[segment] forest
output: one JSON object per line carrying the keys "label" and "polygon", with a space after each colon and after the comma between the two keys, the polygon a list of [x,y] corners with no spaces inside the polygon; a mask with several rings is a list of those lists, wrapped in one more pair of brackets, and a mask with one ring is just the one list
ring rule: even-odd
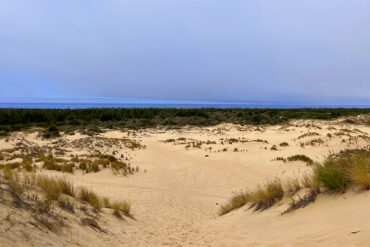
{"label": "forest", "polygon": [[[40,127],[47,128],[52,125],[64,130],[89,128],[92,129],[99,127],[110,128],[130,128],[135,129],[161,126],[165,126],[173,128],[184,126],[213,126],[222,123],[231,123],[243,125],[250,124],[258,125],[265,124],[271,125],[284,123],[292,119],[318,119],[327,120],[336,118],[353,116],[370,113],[370,108],[308,108],[286,109],[266,109],[232,108],[225,109],[215,108],[187,109],[167,108],[101,108],[79,109],[3,109],[0,109],[0,133],[5,134],[9,132],[34,127]],[[347,119],[350,122],[354,120]]]}

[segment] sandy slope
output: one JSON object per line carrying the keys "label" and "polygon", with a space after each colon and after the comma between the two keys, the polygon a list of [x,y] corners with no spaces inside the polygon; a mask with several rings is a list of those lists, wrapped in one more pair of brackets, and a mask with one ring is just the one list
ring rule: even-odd
{"label": "sandy slope", "polygon": [[[358,129],[365,133],[370,133],[369,127],[361,126],[339,126],[337,122],[297,121],[291,125],[266,127],[259,130],[252,126],[241,130],[238,126],[224,125],[211,128],[194,128],[176,131],[147,130],[136,133],[134,138],[146,145],[146,149],[134,151],[123,149],[117,154],[131,154],[133,166],[140,166],[140,173],[128,177],[116,176],[108,169],[97,173],[83,175],[77,172],[73,175],[66,175],[77,185],[84,185],[111,199],[129,199],[132,203],[135,219],[119,223],[111,219],[110,223],[117,226],[114,237],[121,241],[109,241],[110,246],[367,246],[370,239],[369,209],[370,193],[349,193],[342,195],[320,195],[316,203],[293,213],[283,216],[279,215],[285,207],[284,202],[262,213],[254,213],[245,207],[222,217],[216,216],[219,205],[230,197],[233,192],[254,186],[276,176],[283,177],[295,176],[311,169],[301,162],[289,162],[273,161],[277,156],[285,157],[296,154],[305,154],[317,161],[321,161],[326,154],[346,148],[367,146],[368,142],[361,138],[351,143],[341,141],[350,137],[346,136],[328,138],[325,134],[338,132],[341,128]],[[216,141],[218,144],[204,145],[199,149],[195,148],[185,149],[185,145],[160,142],[170,138],[176,139],[181,137],[191,138],[204,141]],[[231,138],[260,139],[267,140],[269,143],[251,142],[221,145],[220,138]],[[326,143],[315,146],[300,146],[300,142],[320,137]],[[117,131],[109,131],[102,136],[120,138],[128,134]],[[321,135],[297,140],[297,137],[308,132],[317,132]],[[104,245],[105,240],[94,239],[89,246]],[[289,147],[279,147],[280,142],[289,142]],[[273,144],[279,146],[277,151],[269,150]],[[4,141],[0,141],[1,148],[7,145]],[[234,152],[235,147],[244,151]],[[56,175],[62,175],[57,172],[47,172]],[[213,151],[203,149],[211,146]],[[65,138],[79,138],[79,135]],[[318,127],[306,126],[311,123]],[[327,129],[334,126],[337,130]],[[33,137],[33,141],[38,142],[37,138]],[[229,151],[222,151],[226,146]]]}

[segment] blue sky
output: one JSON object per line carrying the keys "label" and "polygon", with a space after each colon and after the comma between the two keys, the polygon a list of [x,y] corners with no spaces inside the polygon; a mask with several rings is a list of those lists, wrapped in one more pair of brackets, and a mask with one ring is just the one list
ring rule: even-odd
{"label": "blue sky", "polygon": [[65,0],[61,1],[39,0],[1,0],[0,5],[0,82],[2,87],[0,97],[92,98],[103,97],[205,101],[270,102],[347,103],[370,103],[370,1],[364,0],[257,0],[231,0],[227,1],[209,0]]}

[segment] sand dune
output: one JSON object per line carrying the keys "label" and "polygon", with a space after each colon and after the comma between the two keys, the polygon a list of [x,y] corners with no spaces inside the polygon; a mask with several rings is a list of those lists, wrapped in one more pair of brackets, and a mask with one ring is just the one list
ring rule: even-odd
{"label": "sand dune", "polygon": [[[364,147],[369,145],[370,127],[344,124],[340,121],[319,121],[299,120],[286,125],[268,126],[239,126],[227,124],[204,128],[185,128],[177,130],[151,129],[137,131],[133,133],[125,131],[107,131],[98,136],[105,138],[132,138],[147,147],[133,150],[124,146],[119,149],[114,147],[73,148],[68,146],[70,142],[86,137],[79,134],[61,137],[66,143],[67,154],[82,154],[98,150],[109,153],[117,150],[116,156],[130,157],[131,165],[141,167],[139,172],[129,176],[115,175],[108,168],[96,173],[85,174],[80,171],[70,174],[53,171],[42,171],[41,173],[64,176],[73,181],[76,186],[83,185],[112,200],[127,199],[132,203],[132,210],[135,219],[117,220],[103,210],[101,217],[111,231],[107,235],[72,223],[72,231],[67,230],[57,235],[50,232],[33,229],[28,240],[13,232],[16,228],[9,227],[7,232],[0,232],[0,246],[16,246],[6,237],[10,234],[24,246],[31,245],[30,238],[40,245],[40,238],[49,238],[48,246],[155,246],[367,246],[370,239],[369,209],[370,194],[353,192],[331,195],[321,194],[315,203],[289,214],[280,215],[287,206],[285,201],[263,212],[255,212],[244,207],[220,217],[216,214],[220,205],[229,199],[233,192],[253,187],[277,176],[283,178],[299,175],[312,170],[302,161],[287,162],[275,161],[276,157],[286,157],[297,154],[304,154],[316,161],[322,161],[329,152],[336,152],[348,148]],[[0,140],[0,149],[10,148],[20,141],[28,141],[27,145],[41,145],[57,146],[49,140],[43,140],[34,133],[16,133],[8,141],[4,138]],[[79,230],[79,239],[69,237]],[[298,137],[308,133],[318,133],[313,136]],[[320,143],[310,141],[318,138],[324,142]],[[3,208],[0,215],[5,216],[7,209]],[[283,142],[287,142],[288,146],[279,146]],[[270,149],[275,145],[277,150]]]}

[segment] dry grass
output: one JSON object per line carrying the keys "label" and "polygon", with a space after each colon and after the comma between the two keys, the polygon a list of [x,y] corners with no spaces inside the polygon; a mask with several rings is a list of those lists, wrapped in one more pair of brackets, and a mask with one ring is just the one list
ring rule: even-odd
{"label": "dry grass", "polygon": [[109,198],[105,197],[102,199],[103,206],[106,208],[111,208],[111,204]]}
{"label": "dry grass", "polygon": [[20,183],[20,179],[17,173],[10,169],[5,169],[3,172],[3,174],[6,180],[8,180],[10,193],[18,200],[20,200],[22,195],[24,192],[24,186]]}
{"label": "dry grass", "polygon": [[33,169],[34,169],[32,165],[33,161],[34,160],[30,157],[24,157],[22,162],[21,164],[23,168],[24,169],[29,172],[33,171]]}
{"label": "dry grass", "polygon": [[320,134],[316,132],[310,132],[306,133],[298,137],[297,139],[301,139],[307,137],[315,136],[319,136]]}
{"label": "dry grass", "polygon": [[122,213],[126,216],[131,216],[130,212],[131,210],[131,204],[128,202],[124,201],[122,202],[115,202],[111,204],[111,208],[113,209],[113,214],[118,217],[120,218],[122,217],[121,214]]}
{"label": "dry grass", "polygon": [[68,198],[64,197],[60,197],[58,200],[58,203],[59,207],[73,214],[75,213],[75,209],[74,211],[75,206],[73,202]]}
{"label": "dry grass", "polygon": [[73,184],[69,181],[64,178],[61,178],[55,179],[51,177],[47,176],[38,176],[37,178],[37,182],[38,186],[42,189],[45,195],[47,200],[57,200],[61,194],[65,194],[70,196],[75,197],[75,190]]}
{"label": "dry grass", "polygon": [[[10,211],[5,220],[11,221],[11,224],[23,224],[28,223],[43,231],[50,231],[56,233],[60,232],[61,228],[68,227],[69,224],[65,224],[65,220],[79,220],[82,212],[90,217],[81,219],[82,224],[87,225],[100,232],[107,232],[99,226],[97,214],[102,206],[111,207],[108,199],[101,200],[97,194],[92,191],[85,188],[80,188],[77,194],[72,182],[64,178],[55,178],[50,176],[40,175],[36,175],[36,173],[23,171],[21,173],[8,167],[1,170],[1,183],[0,196],[5,206],[10,205],[14,206],[19,213],[15,214],[15,210]],[[127,216],[131,217],[131,205],[126,202],[117,202],[112,205],[114,213],[120,216]],[[94,210],[88,211],[92,209],[82,202],[88,202]],[[71,214],[68,216],[60,211],[63,210]],[[7,198],[15,200],[6,202]]]}
{"label": "dry grass", "polygon": [[[233,210],[241,207],[251,202],[251,208],[255,206],[255,211],[260,210],[264,210],[272,206],[279,201],[285,196],[292,197],[288,209],[282,213],[287,213],[299,208],[302,208],[315,201],[317,196],[321,191],[322,187],[329,191],[338,192],[345,192],[349,185],[354,185],[361,190],[370,190],[370,150],[360,150],[347,150],[335,155],[330,156],[321,164],[316,164],[313,168],[313,173],[307,173],[303,175],[301,179],[295,178],[288,179],[283,183],[277,178],[262,185],[257,186],[257,189],[253,191],[241,192],[232,197],[226,204],[222,204],[219,210],[219,215],[225,214]],[[289,160],[302,160],[302,155],[291,156]],[[293,198],[303,189],[307,190],[305,194],[297,198]],[[303,160],[307,159],[303,155]]]}
{"label": "dry grass", "polygon": [[260,210],[262,211],[270,207],[283,198],[284,193],[281,181],[277,178],[273,179],[275,180],[266,181],[268,182],[263,185],[258,186],[256,191],[253,192],[248,194],[247,199],[249,201],[255,206],[255,211]]}
{"label": "dry grass", "polygon": [[304,174],[301,180],[301,183],[304,188],[308,188],[313,190],[314,191],[318,193],[320,192],[320,184],[316,176],[312,174],[306,174],[308,173]]}
{"label": "dry grass", "polygon": [[290,178],[292,179],[287,179],[283,184],[284,192],[287,194],[293,195],[301,189],[301,187],[300,182],[298,178]]}
{"label": "dry grass", "polygon": [[28,172],[24,172],[22,173],[23,177],[23,183],[26,188],[29,189],[33,188],[34,185],[36,185],[37,179],[36,173],[32,172],[33,173]]}
{"label": "dry grass", "polygon": [[248,193],[246,192],[240,192],[236,194],[229,200],[229,202],[225,204],[223,204],[221,205],[218,213],[219,215],[223,215],[228,213],[233,210],[237,209],[247,204],[249,202],[247,201]]}
{"label": "dry grass", "polygon": [[301,142],[300,145],[301,147],[308,146],[306,145],[314,146],[322,144],[324,144],[324,141],[320,138],[317,138],[313,139],[309,141],[305,142]]}
{"label": "dry grass", "polygon": [[102,207],[102,203],[99,197],[96,193],[91,190],[86,189],[88,188],[82,187],[81,187],[79,191],[79,199],[90,204],[94,209],[99,211]]}
{"label": "dry grass", "polygon": [[97,221],[93,218],[82,218],[81,221],[82,224],[85,225],[89,226],[95,230],[99,231],[100,232],[105,232],[100,226]]}
{"label": "dry grass", "polygon": [[297,199],[292,198],[290,203],[288,209],[281,213],[284,214],[289,213],[297,209],[306,207],[308,205],[314,202],[315,202],[316,198],[318,193],[316,191],[312,190],[311,189],[308,193],[301,197],[300,197]]}
{"label": "dry grass", "polygon": [[92,172],[96,172],[100,171],[99,165],[101,163],[98,161],[95,162],[90,159],[79,159],[79,168],[87,173]]}
{"label": "dry grass", "polygon": [[231,211],[239,208],[247,204],[247,203],[251,203],[251,207],[255,207],[255,211],[262,211],[272,206],[283,198],[284,194],[282,183],[279,178],[274,179],[266,182],[265,184],[257,186],[256,190],[253,191],[241,192],[238,193],[231,198],[228,203],[222,204],[219,210],[219,215],[223,215]]}
{"label": "dry grass", "polygon": [[347,150],[336,155],[332,155],[326,159],[323,164],[317,164],[314,169],[315,174],[318,180],[322,186],[329,190],[334,191],[339,191],[344,193],[349,185],[352,184],[357,185],[360,189],[364,190],[368,190],[370,187],[370,150]]}
{"label": "dry grass", "polygon": [[369,168],[367,167],[354,167],[350,170],[351,174],[350,175],[354,183],[360,187],[360,189],[365,190],[369,190],[370,188],[370,179]]}

